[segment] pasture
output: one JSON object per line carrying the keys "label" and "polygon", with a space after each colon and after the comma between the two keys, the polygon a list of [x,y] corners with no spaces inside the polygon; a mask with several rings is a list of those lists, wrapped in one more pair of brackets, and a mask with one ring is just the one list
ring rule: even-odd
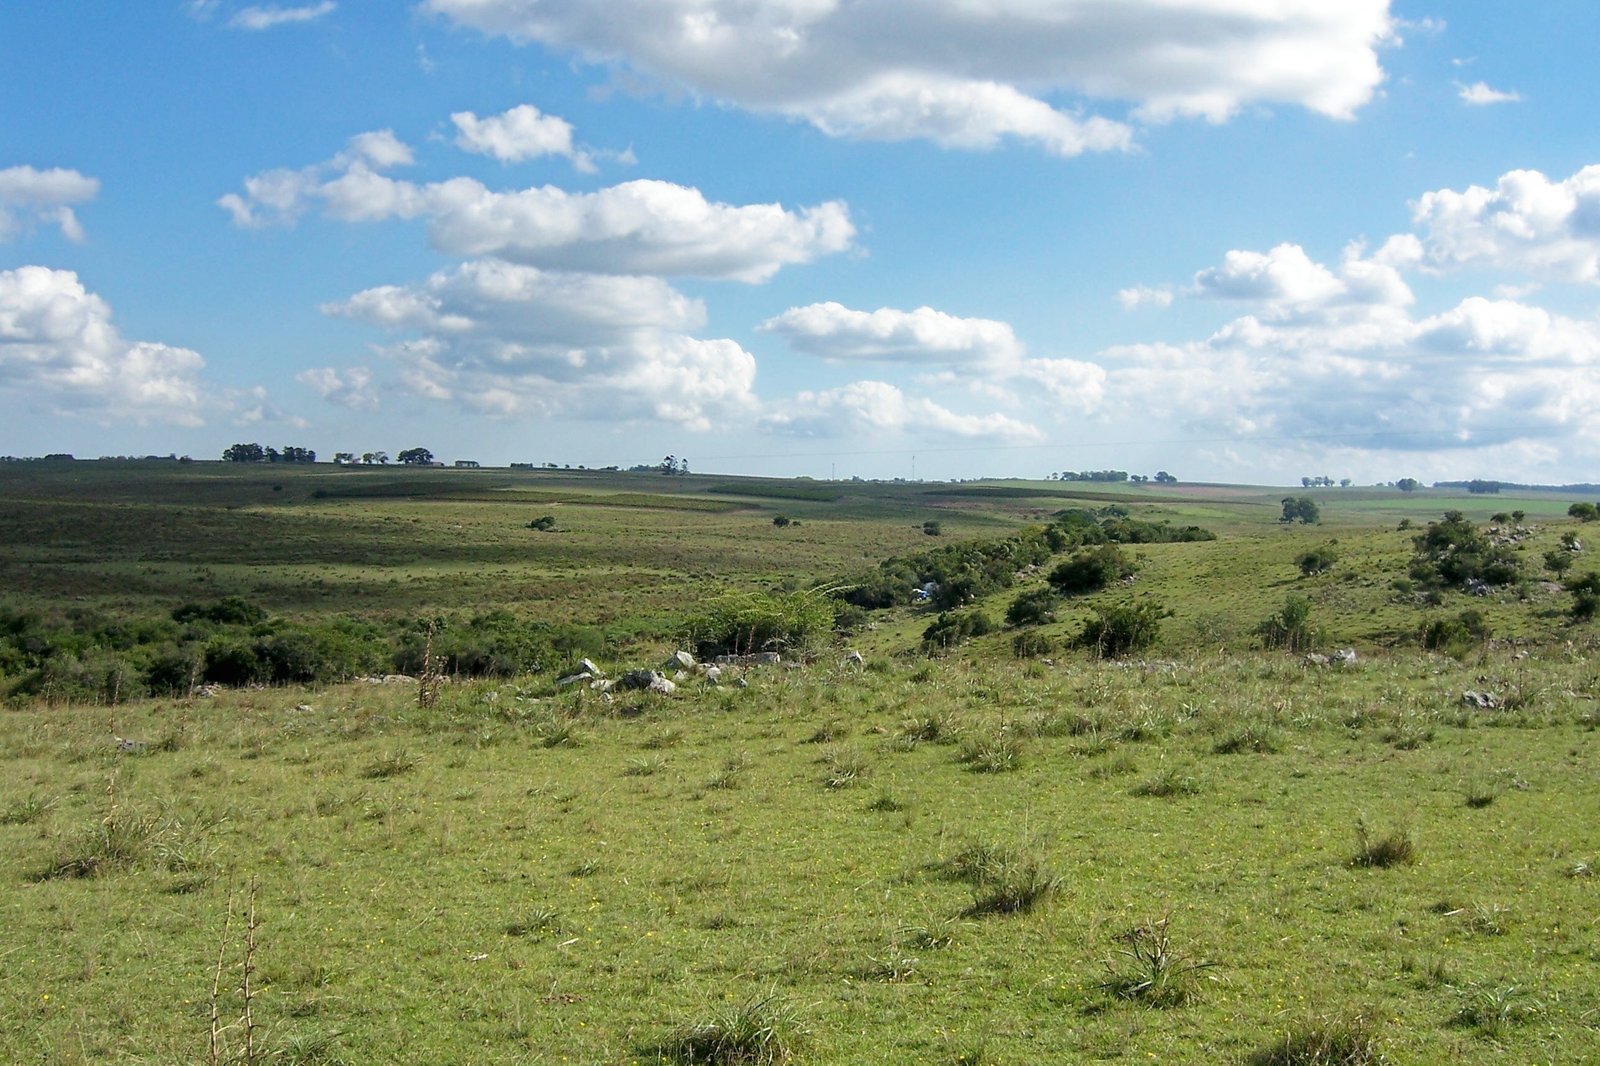
{"label": "pasture", "polygon": [[[919,645],[933,607],[868,611],[848,635],[803,649],[806,665],[733,669],[716,684],[690,673],[671,697],[557,685],[567,659],[515,676],[460,678],[427,701],[414,682],[228,688],[106,703],[13,696],[0,721],[0,1058],[14,1062],[1025,1063],[1048,1061],[1300,1063],[1581,1062],[1600,1046],[1595,810],[1600,808],[1600,685],[1591,630],[1538,560],[1578,526],[1563,500],[1325,489],[1320,526],[1279,524],[1280,490],[1063,484],[883,485],[553,472],[290,469],[86,464],[0,467],[0,565],[7,609],[52,618],[160,619],[182,604],[240,596],[295,624],[487,612],[597,628],[604,671],[661,664],[696,605],[722,593],[812,589],[942,543],[1010,537],[1066,508],[1123,505],[1139,517],[1206,526],[1216,541],[1127,545],[1132,581],[1061,602],[1055,620],[1033,628],[1052,650],[1018,658],[1011,626],[934,656]],[[1480,595],[1404,588],[1415,533],[1450,508],[1483,524],[1497,511],[1525,510],[1524,580]],[[1104,661],[1069,645],[1094,608],[1150,599],[1169,611],[1153,648]],[[1299,651],[1261,649],[1256,627],[1292,594],[1308,601],[1318,649],[1357,648],[1355,663],[1313,665]],[[1477,610],[1487,633],[1443,656],[1421,646],[1427,623]],[[1038,566],[969,607],[1000,617],[1017,594],[1046,585]],[[1303,576],[1296,556],[1335,541],[1329,570]]]}

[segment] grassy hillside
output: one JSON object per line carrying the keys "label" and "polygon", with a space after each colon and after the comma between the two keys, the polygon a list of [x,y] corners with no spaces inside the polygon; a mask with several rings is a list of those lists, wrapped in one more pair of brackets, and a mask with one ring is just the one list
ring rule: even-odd
{"label": "grassy hillside", "polygon": [[[1593,623],[1572,621],[1573,595],[1547,580],[1542,556],[1585,528],[1565,516],[1567,500],[1317,489],[1322,524],[1283,526],[1280,490],[1219,486],[818,483],[545,471],[363,470],[81,463],[0,465],[0,604],[16,686],[45,635],[90,666],[171,650],[193,628],[222,649],[316,633],[356,641],[436,618],[440,642],[492,614],[495,640],[575,622],[604,637],[515,676],[421,683],[199,688],[158,699],[14,688],[0,734],[0,1061],[44,1062],[1021,1064],[1042,1061],[1292,1063],[1582,1062],[1600,1045],[1594,811],[1600,803],[1600,675],[1592,665]],[[725,593],[837,587],[893,558],[1036,530],[1064,510],[1118,505],[1142,520],[1206,526],[1217,540],[1121,545],[1135,572],[1098,593],[1053,599],[1056,621],[1026,629],[1051,647],[1018,659],[1008,626],[932,657],[921,646],[937,608],[911,605],[844,615],[849,636],[814,638],[803,664],[684,674],[669,697],[556,683],[584,651],[609,674],[662,663],[688,617]],[[1451,508],[1483,525],[1498,511],[1526,511],[1514,553],[1523,577],[1482,594],[1424,588],[1408,576],[1416,533]],[[1070,643],[1095,611],[1149,601],[1169,612],[1155,646],[1121,660],[1097,660]],[[1354,663],[1318,665],[1298,650],[1261,650],[1257,626],[1292,596],[1305,598],[1318,649],[1356,648]],[[1002,618],[1014,597],[1041,589],[1070,547],[960,609]],[[1482,631],[1436,655],[1419,644],[1424,626],[1477,611]],[[176,622],[173,608],[209,611],[234,596],[253,622]],[[1304,576],[1296,557],[1331,546],[1329,570]]]}

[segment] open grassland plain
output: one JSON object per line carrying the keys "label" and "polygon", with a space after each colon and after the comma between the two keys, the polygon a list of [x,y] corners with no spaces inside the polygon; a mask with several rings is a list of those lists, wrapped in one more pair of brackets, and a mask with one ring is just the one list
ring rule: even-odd
{"label": "open grassland plain", "polygon": [[[461,683],[424,711],[409,688],[361,686],[227,693],[208,700],[11,710],[0,719],[0,1059],[17,1062],[204,1061],[214,1031],[223,1061],[289,1062],[750,1062],[762,1057],[695,1057],[695,1027],[771,1029],[773,1058],[816,1063],[1038,1062],[1585,1062],[1600,1043],[1595,810],[1600,809],[1600,675],[1582,654],[1392,657],[1330,671],[1281,657],[1233,656],[1131,665],[881,661],[748,671],[748,688],[687,682],[675,697],[605,698],[544,683]],[[1370,1058],[1271,1058],[1286,1046],[1345,1027]],[[1463,690],[1496,692],[1496,709],[1466,705]]]}
{"label": "open grassland plain", "polygon": [[[1550,495],[1044,483],[874,484],[587,472],[296,468],[176,463],[6,463],[0,483],[0,1062],[291,1063],[1013,1063],[1093,1061],[1294,1064],[1600,1061],[1600,832],[1600,669],[1593,664],[1600,585],[1573,501]],[[684,648],[782,652],[783,665],[683,673],[670,696],[558,683],[588,656],[613,677]],[[1318,523],[1286,522],[1285,496],[1315,501]]]}

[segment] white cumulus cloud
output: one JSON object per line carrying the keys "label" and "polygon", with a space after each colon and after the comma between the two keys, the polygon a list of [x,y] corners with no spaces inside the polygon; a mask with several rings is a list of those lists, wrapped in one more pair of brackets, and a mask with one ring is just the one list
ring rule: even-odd
{"label": "white cumulus cloud", "polygon": [[331,161],[298,170],[272,170],[246,179],[243,194],[229,193],[218,201],[238,225],[249,227],[291,223],[318,203],[329,216],[349,222],[426,218],[434,246],[449,254],[464,257],[495,257],[547,268],[610,274],[685,275],[762,282],[784,267],[848,249],[856,233],[844,203],[832,201],[794,211],[777,204],[733,205],[708,201],[699,190],[659,180],[635,180],[584,194],[548,185],[499,193],[468,177],[420,185],[380,174],[382,166],[405,160],[394,150],[375,159],[364,134]]}
{"label": "white cumulus cloud", "polygon": [[816,437],[838,437],[865,432],[896,434],[914,432],[928,435],[1010,443],[1028,443],[1042,439],[1042,433],[1033,425],[1001,413],[961,414],[926,398],[908,396],[897,386],[887,382],[868,380],[822,391],[804,391],[787,400],[769,405],[761,423],[771,431],[797,436]]}
{"label": "white cumulus cloud", "polygon": [[156,343],[125,340],[113,325],[110,307],[101,297],[88,291],[75,273],[38,266],[27,266],[0,272],[0,387],[52,412],[85,417],[103,423],[126,421],[142,424],[202,425],[208,407],[226,409],[228,402],[202,380],[204,359],[193,350]]}
{"label": "white cumulus cloud", "polygon": [[790,309],[760,325],[760,330],[782,336],[794,349],[823,358],[920,363],[970,362],[1009,362],[1021,357],[1022,349],[1008,323],[988,319],[960,318],[925,306],[909,312],[885,307],[871,312],[852,310],[834,301]]}
{"label": "white cumulus cloud", "polygon": [[567,158],[581,171],[593,172],[594,165],[588,154],[574,147],[572,124],[556,116],[545,114],[531,104],[522,104],[495,116],[481,118],[471,111],[452,113],[451,120],[458,130],[456,145],[465,151],[490,156],[502,162],[511,163],[551,155]]}
{"label": "white cumulus cloud", "polygon": [[1124,310],[1131,311],[1147,306],[1161,308],[1170,307],[1176,296],[1170,287],[1153,287],[1140,285],[1121,289],[1117,294],[1119,302]]}
{"label": "white cumulus cloud", "polygon": [[957,317],[928,307],[907,311],[884,307],[871,312],[853,310],[833,301],[792,308],[764,322],[758,329],[781,336],[796,351],[831,360],[910,364],[936,370],[921,377],[923,383],[999,396],[1009,387],[1024,385],[1049,397],[1056,411],[1081,414],[1094,410],[1103,395],[1104,372],[1098,365],[1075,360],[1030,357],[1008,323],[990,319]]}
{"label": "white cumulus cloud", "polygon": [[603,5],[581,0],[427,0],[424,8],[486,33],[557,48],[754,111],[798,117],[831,134],[886,139],[925,138],[952,147],[987,148],[1006,137],[1027,141],[1062,155],[1127,148],[1132,130],[1123,122],[1056,106],[1060,96],[1129,105],[1149,121],[1192,115],[1220,122],[1246,106],[1286,104],[1345,119],[1370,100],[1384,77],[1377,50],[1397,38],[1388,0],[1117,0],[920,0],[912,5],[889,0],[621,0]]}
{"label": "white cumulus cloud", "polygon": [[1493,189],[1475,185],[1461,191],[1445,189],[1426,193],[1413,206],[1421,263],[1436,270],[1473,266],[1517,270],[1542,278],[1593,283],[1600,282],[1600,165],[1589,165],[1562,181],[1553,181],[1536,170],[1515,170],[1502,175]]}
{"label": "white cumulus cloud", "polygon": [[[481,260],[438,273],[419,285],[377,287],[325,308],[326,313],[352,318],[407,337],[383,350],[397,368],[404,387],[412,393],[499,417],[539,416],[618,420],[653,419],[700,430],[747,418],[754,409],[755,359],[731,340],[696,338],[689,333],[705,323],[705,308],[657,278],[595,275],[545,270],[498,260]],[[301,379],[333,402],[348,404],[371,397],[370,381],[331,368],[315,371]]]}
{"label": "white cumulus cloud", "polygon": [[84,231],[71,206],[92,200],[99,194],[99,182],[72,169],[54,168],[43,170],[23,165],[0,170],[0,243],[12,239],[30,224],[40,222],[57,226],[65,237],[78,243],[84,239]]}

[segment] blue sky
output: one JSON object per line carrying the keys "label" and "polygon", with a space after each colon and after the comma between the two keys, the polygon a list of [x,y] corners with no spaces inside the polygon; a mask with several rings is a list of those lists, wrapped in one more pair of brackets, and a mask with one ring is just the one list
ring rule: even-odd
{"label": "blue sky", "polygon": [[412,3],[55,0],[0,9],[0,454],[188,454],[209,459],[237,440],[360,453],[428,446],[442,458],[600,466],[686,456],[695,470],[774,475],[980,477],[1110,467],[1198,480],[1292,483],[1308,473],[1370,481],[1483,477],[1548,482],[1600,479],[1600,126],[1593,114],[1600,5],[1562,0],[1531,5],[1365,0],[432,0]]}

